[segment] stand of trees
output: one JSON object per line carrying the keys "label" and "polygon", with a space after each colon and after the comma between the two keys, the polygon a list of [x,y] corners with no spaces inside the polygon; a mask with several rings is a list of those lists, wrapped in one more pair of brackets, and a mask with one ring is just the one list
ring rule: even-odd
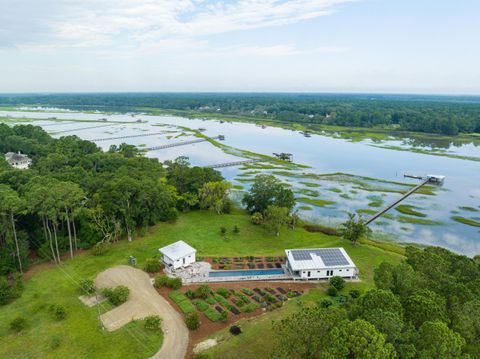
{"label": "stand of trees", "polygon": [[320,305],[315,308],[307,308],[274,324],[277,345],[272,357],[279,358],[449,358],[480,358],[480,266],[474,259],[455,254],[439,247],[429,247],[425,249],[407,246],[405,262],[395,265],[385,262],[375,269],[374,278],[377,289],[372,289],[357,298],[351,290],[351,297],[339,295],[335,305],[325,308]]}
{"label": "stand of trees", "polygon": [[464,96],[428,96],[363,94],[365,95],[312,94],[179,94],[160,93],[156,94],[89,94],[75,95],[71,94],[45,95],[0,95],[0,106],[33,105],[40,104],[78,110],[130,111],[164,109],[177,111],[181,115],[192,111],[237,116],[245,116],[252,119],[265,119],[283,122],[295,122],[311,125],[331,125],[365,127],[381,126],[403,130],[452,135],[467,133],[480,132],[480,98]]}
{"label": "stand of trees", "polygon": [[146,227],[161,221],[170,221],[176,218],[179,210],[202,208],[211,209],[219,213],[229,210],[228,187],[219,172],[209,168],[191,167],[185,157],[169,163],[165,166],[156,159],[144,158],[125,144],[113,147],[105,153],[93,143],[71,136],[54,139],[39,127],[30,125],[8,126],[0,123],[0,152],[19,151],[28,155],[34,160],[31,169],[21,170],[9,166],[0,155],[0,297],[13,299],[20,291],[14,273],[27,270],[30,259],[38,257],[60,263],[65,256],[73,258],[77,249],[89,248],[98,244],[116,241],[123,236],[132,240],[136,231],[143,231]]}

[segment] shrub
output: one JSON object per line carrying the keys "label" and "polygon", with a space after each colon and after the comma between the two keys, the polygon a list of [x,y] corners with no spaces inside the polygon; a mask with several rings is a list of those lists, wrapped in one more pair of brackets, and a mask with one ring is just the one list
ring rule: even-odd
{"label": "shrub", "polygon": [[242,333],[241,328],[235,325],[231,326],[229,330],[232,335],[238,335]]}
{"label": "shrub", "polygon": [[327,290],[327,294],[330,296],[334,297],[337,296],[338,292],[338,291],[334,286],[330,286]]}
{"label": "shrub", "polygon": [[181,278],[169,278],[168,285],[167,283],[168,287],[169,287],[174,290],[178,290],[182,286],[182,282]]}
{"label": "shrub", "polygon": [[242,312],[249,313],[254,311],[258,308],[258,304],[254,302],[252,302],[252,303],[241,306],[240,309]]}
{"label": "shrub", "polygon": [[193,299],[195,298],[195,293],[192,289],[188,289],[185,293],[185,295],[188,297],[186,298]]}
{"label": "shrub", "polygon": [[240,231],[239,227],[236,225],[235,225],[233,229],[233,233],[238,234]]}
{"label": "shrub", "polygon": [[226,298],[228,298],[231,294],[229,290],[225,288],[221,288],[217,289],[216,293],[217,293],[223,297]]}
{"label": "shrub", "polygon": [[202,312],[206,311],[210,307],[208,303],[201,299],[196,299],[191,302],[198,308],[196,309],[200,310]]}
{"label": "shrub", "polygon": [[80,281],[80,283],[79,288],[81,293],[87,295],[91,295],[95,293],[95,288],[93,280],[88,279],[84,279]]}
{"label": "shrub", "polygon": [[220,231],[221,235],[225,235],[227,231],[227,229],[226,228],[222,226],[220,229]]}
{"label": "shrub", "polygon": [[221,318],[220,320],[224,322],[226,322],[228,319],[228,313],[229,312],[225,311],[221,313]]}
{"label": "shrub", "polygon": [[325,299],[321,299],[318,304],[319,304],[319,306],[323,308],[327,308],[333,305],[333,301],[332,300],[328,298],[323,298]]}
{"label": "shrub", "polygon": [[208,285],[204,284],[205,285],[202,285],[195,290],[195,296],[196,298],[207,299],[209,296],[211,292],[211,291],[210,287]]}
{"label": "shrub", "polygon": [[158,259],[154,258],[148,258],[146,261],[144,268],[145,271],[150,273],[157,272],[161,269],[161,264]]}
{"label": "shrub", "polygon": [[251,219],[252,224],[257,225],[259,225],[263,223],[263,215],[260,213],[258,212],[256,212],[252,214]]}
{"label": "shrub", "polygon": [[338,276],[335,276],[330,279],[330,285],[334,287],[339,291],[343,289],[345,285],[345,281],[342,277]]}
{"label": "shrub", "polygon": [[198,313],[194,312],[189,314],[185,317],[185,323],[188,329],[193,330],[195,330],[199,328],[200,326],[200,321]]}
{"label": "shrub", "polygon": [[109,248],[107,243],[98,243],[92,247],[91,253],[95,256],[99,256],[103,255],[107,253]]}
{"label": "shrub", "polygon": [[10,329],[16,332],[19,332],[26,328],[26,320],[25,318],[21,316],[18,316],[10,322]]}
{"label": "shrub", "polygon": [[246,288],[242,288],[241,291],[247,295],[251,295],[249,296],[253,295],[253,293],[250,289]]}
{"label": "shrub", "polygon": [[52,304],[49,309],[55,320],[62,320],[66,318],[66,310],[64,306],[60,305]]}
{"label": "shrub", "polygon": [[157,315],[152,315],[145,318],[145,323],[144,325],[145,329],[152,330],[156,330],[160,329],[160,327],[162,319]]}
{"label": "shrub", "polygon": [[0,306],[8,303],[19,297],[20,297],[22,289],[22,284],[20,278],[13,282],[8,281],[4,276],[0,276]]}
{"label": "shrub", "polygon": [[216,304],[216,300],[212,297],[209,297],[204,300],[209,304],[213,305]]}
{"label": "shrub", "polygon": [[168,286],[168,285],[170,278],[166,275],[163,274],[156,277],[155,276],[154,283],[154,287],[159,288],[163,287]]}
{"label": "shrub", "polygon": [[129,296],[130,291],[128,287],[121,285],[114,288],[105,288],[102,292],[103,295],[109,300],[111,304],[117,306],[127,301]]}
{"label": "shrub", "polygon": [[57,349],[61,345],[62,339],[60,336],[53,336],[50,343],[50,349],[53,350]]}
{"label": "shrub", "polygon": [[218,321],[221,319],[221,315],[218,311],[211,307],[209,307],[204,313],[206,317],[210,320],[214,322]]}
{"label": "shrub", "polygon": [[359,298],[361,294],[360,290],[356,289],[353,289],[349,291],[350,297],[354,299]]}

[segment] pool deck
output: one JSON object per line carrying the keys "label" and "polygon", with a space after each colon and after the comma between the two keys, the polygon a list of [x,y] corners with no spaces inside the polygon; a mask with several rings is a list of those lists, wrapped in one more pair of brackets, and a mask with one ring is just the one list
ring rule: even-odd
{"label": "pool deck", "polygon": [[[211,265],[206,262],[196,262],[188,267],[165,272],[171,277],[180,277],[184,284],[206,283],[219,282],[253,281],[278,281],[293,280],[292,276],[286,273],[282,274],[262,275],[236,276],[214,277],[209,277],[209,272],[211,272]],[[243,272],[246,270],[241,270],[238,272]]]}

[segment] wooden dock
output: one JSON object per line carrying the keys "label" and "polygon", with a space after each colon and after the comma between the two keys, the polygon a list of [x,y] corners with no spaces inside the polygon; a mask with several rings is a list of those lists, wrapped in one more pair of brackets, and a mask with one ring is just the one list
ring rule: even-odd
{"label": "wooden dock", "polygon": [[164,149],[174,147],[187,145],[204,142],[208,141],[211,139],[224,139],[224,136],[220,135],[215,137],[209,138],[201,138],[193,140],[173,143],[146,148],[147,151],[152,151]]}
{"label": "wooden dock", "polygon": [[119,125],[119,123],[112,123],[110,124],[106,124],[102,125],[85,127],[72,129],[65,130],[52,132],[52,134],[58,134],[72,132],[84,130],[98,128],[112,126]]}
{"label": "wooden dock", "polygon": [[262,159],[248,159],[250,160],[246,160],[236,161],[230,162],[217,164],[205,166],[203,167],[210,168],[218,168],[229,167],[238,166],[251,163],[266,161]]}
{"label": "wooden dock", "polygon": [[431,182],[431,178],[429,176],[427,179],[423,179],[423,182],[414,187],[407,192],[400,198],[389,205],[375,214],[369,219],[365,222],[365,225],[368,225],[379,217],[381,216],[388,211],[393,208],[405,199],[414,193],[422,187],[428,183]]}
{"label": "wooden dock", "polygon": [[158,132],[156,133],[152,133],[135,135],[131,135],[114,137],[110,137],[95,139],[89,141],[96,142],[111,140],[124,139],[141,137],[145,137],[159,135],[165,134],[162,132]]}

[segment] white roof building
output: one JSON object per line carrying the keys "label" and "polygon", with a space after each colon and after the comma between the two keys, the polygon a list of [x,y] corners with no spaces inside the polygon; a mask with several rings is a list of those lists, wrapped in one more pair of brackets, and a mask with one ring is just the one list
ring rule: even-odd
{"label": "white roof building", "polygon": [[355,278],[358,274],[358,269],[352,260],[343,248],[317,248],[313,249],[290,249],[285,251],[287,258],[286,266],[294,278],[305,279],[326,279],[335,276],[340,276],[346,278]]}
{"label": "white roof building", "polygon": [[19,169],[26,169],[30,167],[32,162],[32,160],[26,155],[19,153],[9,152],[5,154],[5,158],[8,163],[13,167]]}
{"label": "white roof building", "polygon": [[195,262],[195,258],[196,250],[185,242],[181,240],[159,249],[159,250],[163,255],[163,261],[165,265],[171,268],[175,269],[187,266]]}

